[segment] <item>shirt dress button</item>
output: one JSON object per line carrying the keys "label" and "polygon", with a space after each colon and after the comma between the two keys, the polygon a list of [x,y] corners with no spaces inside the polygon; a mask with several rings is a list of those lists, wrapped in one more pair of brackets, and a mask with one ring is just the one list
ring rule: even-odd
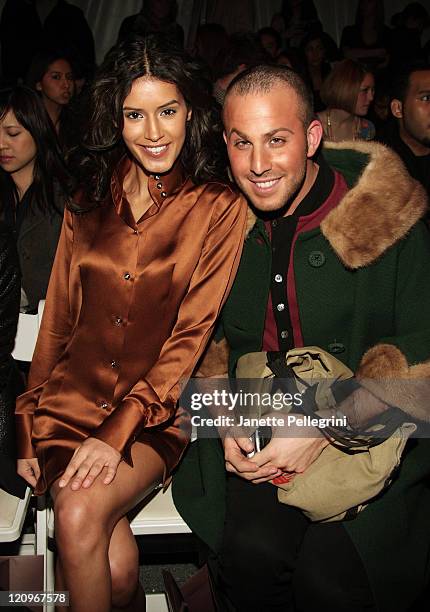
{"label": "shirt dress button", "polygon": [[164,190],[163,192],[162,190],[161,195],[163,198],[167,197],[167,194]]}
{"label": "shirt dress button", "polygon": [[283,279],[281,274],[276,274],[274,279],[276,283],[281,283]]}
{"label": "shirt dress button", "polygon": [[110,365],[112,369],[113,367],[113,369],[117,367],[118,364],[117,363],[115,360],[111,360]]}
{"label": "shirt dress button", "polygon": [[123,278],[126,280],[130,280],[131,278],[131,274],[127,272],[125,274],[124,272]]}
{"label": "shirt dress button", "polygon": [[121,325],[123,321],[121,317],[116,317],[115,320],[115,325],[117,326],[121,326]]}
{"label": "shirt dress button", "polygon": [[154,179],[158,181],[160,180],[160,175],[154,175]]}
{"label": "shirt dress button", "polygon": [[285,309],[285,305],[282,303],[281,303],[276,306],[278,307],[276,307],[279,312],[281,312]]}
{"label": "shirt dress button", "polygon": [[280,334],[280,335],[282,339],[286,339],[288,336],[289,335],[287,330],[282,330]]}
{"label": "shirt dress button", "polygon": [[109,408],[109,404],[106,402],[104,401],[100,403],[100,407],[105,410],[107,410]]}
{"label": "shirt dress button", "polygon": [[162,189],[163,186],[161,182],[160,182],[156,184],[156,186],[158,189]]}

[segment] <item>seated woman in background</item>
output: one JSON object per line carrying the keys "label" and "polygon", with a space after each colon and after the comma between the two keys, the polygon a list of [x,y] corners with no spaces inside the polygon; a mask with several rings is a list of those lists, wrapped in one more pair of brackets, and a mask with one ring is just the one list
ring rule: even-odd
{"label": "seated woman in background", "polygon": [[27,85],[39,93],[57,134],[63,149],[67,149],[73,146],[76,136],[73,132],[75,123],[69,105],[75,93],[74,71],[70,60],[60,52],[48,52],[40,52],[32,61],[26,80]]}
{"label": "seated woman in background", "polygon": [[220,118],[199,64],[158,34],[126,41],[109,51],[91,88],[91,118],[85,138],[82,165],[82,189],[75,195],[73,205],[67,208],[29,378],[29,389],[17,401],[18,471],[41,494],[48,490],[54,499],[55,526],[58,555],[56,590],[70,590],[71,612],[110,612],[112,606],[144,610],[144,596],[138,582],[138,551],[126,514],[170,476],[190,438],[189,418],[178,404],[182,384],[192,373],[205,348],[237,271],[245,231],[246,203],[233,187],[224,182],[226,167]]}
{"label": "seated woman in background", "polygon": [[383,67],[387,65],[392,44],[392,31],[385,25],[384,8],[384,0],[359,0],[357,4],[355,23],[347,26],[343,29],[340,45],[341,50],[345,57],[351,59],[365,63],[375,69]]}
{"label": "seated woman in background", "polygon": [[323,126],[325,139],[333,141],[354,140],[360,139],[365,140],[372,140],[375,135],[375,127],[369,120],[365,119],[374,96],[374,88],[375,84],[373,74],[355,61],[347,59],[342,61],[337,64],[323,82],[320,92],[322,102],[326,105],[326,109],[317,114]]}
{"label": "seated woman in background", "polygon": [[14,415],[16,397],[22,389],[23,384],[11,354],[13,350],[19,312],[20,292],[20,280],[18,259],[13,237],[7,225],[0,220],[0,367],[0,488],[17,497],[23,497],[26,487],[26,483],[16,472],[15,430]]}
{"label": "seated woman in background", "polygon": [[27,87],[19,86],[0,90],[0,215],[15,233],[22,278],[21,310],[25,312],[37,312],[38,302],[45,298],[50,274],[60,233],[64,207],[71,185],[71,180],[63,162],[54,130],[44,107],[38,95]]}
{"label": "seated woman in background", "polygon": [[327,60],[326,55],[326,48],[322,31],[306,35],[302,42],[301,49],[303,54],[305,66],[305,75],[314,95],[314,109],[316,113],[326,108],[320,97],[320,90],[323,82],[330,72],[331,68],[330,64]]}

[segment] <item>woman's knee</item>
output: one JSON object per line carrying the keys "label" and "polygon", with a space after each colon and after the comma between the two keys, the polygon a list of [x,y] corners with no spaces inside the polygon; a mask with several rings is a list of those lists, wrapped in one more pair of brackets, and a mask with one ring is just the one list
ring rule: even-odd
{"label": "woman's knee", "polygon": [[[68,496],[58,496],[56,500],[54,509],[55,519],[55,532],[56,538],[63,552],[73,555],[75,551],[91,553],[92,550],[99,545],[102,537],[107,535],[107,526],[101,515],[94,516],[94,505],[82,496],[78,495],[70,495]],[[91,521],[91,528],[88,527]]]}

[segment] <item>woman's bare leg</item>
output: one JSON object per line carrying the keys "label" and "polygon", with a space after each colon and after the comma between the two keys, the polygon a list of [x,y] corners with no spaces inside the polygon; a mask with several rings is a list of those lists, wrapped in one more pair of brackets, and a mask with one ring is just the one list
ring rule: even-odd
{"label": "woman's bare leg", "polygon": [[[67,591],[67,587],[66,587],[59,557],[58,558],[58,554],[55,565],[55,586],[54,584],[55,591]],[[69,608],[62,606],[55,606],[56,612],[68,612]]]}
{"label": "woman's bare leg", "polygon": [[56,481],[51,491],[54,500],[56,535],[60,564],[67,589],[70,593],[70,612],[109,612],[113,603],[124,607],[136,597],[137,577],[137,548],[126,518],[121,520],[129,510],[149,494],[160,481],[164,470],[164,463],[158,454],[148,446],[135,443],[132,448],[133,468],[121,461],[112,484],[103,485],[104,471],[96,480],[90,488],[74,491],[68,486],[61,490]]}
{"label": "woman's bare leg", "polygon": [[123,612],[144,612],[146,603],[144,590],[139,582],[139,552],[135,538],[133,535],[127,518],[124,517],[119,521],[114,529],[111,539],[109,549],[109,560],[112,584],[112,603],[114,611],[119,610]]}

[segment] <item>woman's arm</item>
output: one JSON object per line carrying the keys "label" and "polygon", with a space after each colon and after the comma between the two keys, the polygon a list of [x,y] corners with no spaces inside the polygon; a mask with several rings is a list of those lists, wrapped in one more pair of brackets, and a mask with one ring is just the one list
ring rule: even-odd
{"label": "woman's arm", "polygon": [[28,383],[28,390],[18,398],[15,413],[17,436],[17,449],[19,458],[31,458],[36,456],[31,442],[31,436],[34,412],[37,406],[42,389],[63,351],[68,341],[71,329],[71,320],[69,294],[69,277],[73,238],[73,216],[71,212],[66,210],[49,284],[44,312],[30,371]]}
{"label": "woman's arm", "polygon": [[243,244],[246,216],[246,205],[242,197],[226,189],[217,200],[213,208],[212,217],[199,261],[191,279],[188,291],[180,306],[176,323],[169,338],[165,342],[156,363],[151,369],[131,390],[119,405],[91,435],[107,443],[120,452],[126,461],[131,462],[129,448],[144,427],[152,427],[164,422],[173,415],[183,385],[191,374],[209,339],[220,310],[228,295],[238,267]]}

